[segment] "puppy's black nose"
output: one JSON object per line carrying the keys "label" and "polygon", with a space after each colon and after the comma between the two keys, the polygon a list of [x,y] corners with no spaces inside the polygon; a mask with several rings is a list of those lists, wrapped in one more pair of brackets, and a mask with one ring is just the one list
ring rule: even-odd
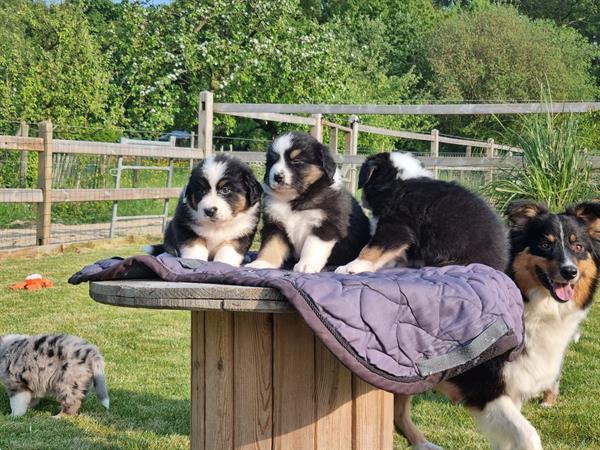
{"label": "puppy's black nose", "polygon": [[571,280],[575,278],[578,274],[578,270],[576,266],[572,265],[565,265],[560,268],[560,273],[563,278],[567,280]]}
{"label": "puppy's black nose", "polygon": [[205,215],[209,217],[213,217],[215,214],[217,210],[217,207],[213,207],[211,208],[205,208],[204,211]]}
{"label": "puppy's black nose", "polygon": [[273,177],[274,181],[277,183],[282,183],[284,181],[284,177],[282,173],[275,173]]}

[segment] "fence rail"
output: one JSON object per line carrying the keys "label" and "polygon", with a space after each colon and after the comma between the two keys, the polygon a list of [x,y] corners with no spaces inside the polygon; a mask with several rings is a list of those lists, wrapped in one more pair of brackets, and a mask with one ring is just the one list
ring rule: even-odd
{"label": "fence rail", "polygon": [[[140,200],[160,200],[176,198],[180,195],[180,187],[143,187],[72,189],[61,188],[60,182],[64,161],[68,155],[96,155],[102,158],[100,166],[107,174],[106,157],[135,158],[131,167],[142,169],[158,169],[161,164],[141,165],[141,158],[183,161],[197,160],[213,153],[213,114],[217,113],[252,119],[309,126],[311,135],[321,141],[326,137],[336,160],[341,167],[346,186],[355,190],[357,169],[366,157],[357,151],[360,132],[396,138],[429,142],[430,151],[418,159],[436,175],[441,171],[459,172],[462,180],[465,173],[482,172],[473,176],[481,182],[490,181],[493,171],[518,167],[523,164],[522,149],[497,143],[492,138],[484,141],[442,135],[435,129],[428,133],[389,129],[363,124],[358,116],[350,115],[344,125],[323,118],[323,114],[505,114],[545,112],[549,109],[554,112],[581,112],[600,109],[600,102],[559,103],[548,106],[540,104],[470,105],[294,105],[214,103],[212,92],[201,92],[199,105],[198,148],[175,147],[173,142],[158,143],[126,140],[120,143],[112,143],[54,139],[51,121],[39,123],[39,137],[29,137],[27,124],[22,123],[16,136],[0,136],[0,149],[21,152],[15,175],[19,188],[0,188],[0,203],[15,204],[32,204],[37,215],[36,226],[36,245],[49,245],[52,204],[73,202]],[[27,174],[27,152],[37,152],[37,180],[32,188],[26,188],[24,181]],[[249,163],[265,163],[265,153],[256,151],[229,151],[226,153]],[[449,156],[440,152],[440,143],[465,147],[462,156]],[[124,215],[126,219],[149,219],[156,216],[144,214],[139,216]],[[600,169],[600,157],[591,157],[594,170]],[[483,149],[476,155],[472,152],[473,148]],[[54,168],[55,174],[55,187],[52,184]],[[54,154],[62,155],[53,159]],[[18,233],[11,228],[10,233]]]}

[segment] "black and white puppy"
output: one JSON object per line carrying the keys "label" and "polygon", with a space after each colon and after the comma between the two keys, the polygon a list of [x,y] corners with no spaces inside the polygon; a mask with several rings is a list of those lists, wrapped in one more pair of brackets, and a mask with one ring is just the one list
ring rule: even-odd
{"label": "black and white puppy", "polygon": [[240,266],[254,238],[260,213],[261,186],[248,166],[237,159],[220,154],[201,161],[193,170],[186,186],[182,192],[173,219],[169,224],[165,232],[163,245],[150,246],[146,251],[154,256],[164,252],[184,258],[211,260],[227,263],[234,266]]}
{"label": "black and white puppy", "polygon": [[372,239],[362,250],[357,259],[337,269],[337,273],[355,273],[375,271],[389,264],[398,264],[414,267],[426,266],[463,265],[479,262],[500,270],[505,270],[508,260],[508,242],[505,229],[499,218],[483,199],[457,184],[432,179],[430,172],[424,169],[419,161],[408,153],[382,153],[368,158],[361,168],[359,176],[359,188],[363,189],[363,205],[372,210],[374,227]]}
{"label": "black and white puppy", "polygon": [[297,132],[292,132],[277,137],[268,148],[264,184],[265,196],[261,247],[257,259],[248,267],[259,268],[279,268],[289,260],[295,262],[294,270],[302,272],[319,272],[327,265],[345,264],[354,259],[369,239],[369,221],[352,195],[343,188],[341,177],[334,160],[327,147],[308,134]]}

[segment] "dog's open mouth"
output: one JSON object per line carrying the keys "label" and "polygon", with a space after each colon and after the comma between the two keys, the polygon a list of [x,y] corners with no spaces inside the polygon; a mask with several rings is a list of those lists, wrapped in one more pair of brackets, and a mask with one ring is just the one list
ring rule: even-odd
{"label": "dog's open mouth", "polygon": [[574,287],[571,283],[567,282],[560,282],[553,280],[540,268],[536,266],[536,273],[538,277],[544,286],[551,294],[554,299],[560,302],[564,303],[573,300],[574,296]]}

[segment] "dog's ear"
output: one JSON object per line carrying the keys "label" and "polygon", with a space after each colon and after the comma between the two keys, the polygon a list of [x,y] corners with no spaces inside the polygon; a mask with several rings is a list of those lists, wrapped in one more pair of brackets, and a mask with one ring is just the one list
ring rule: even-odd
{"label": "dog's ear", "polygon": [[326,175],[332,183],[333,182],[335,174],[337,167],[336,163],[328,147],[320,143],[319,142],[319,147],[320,154],[321,164]]}
{"label": "dog's ear", "polygon": [[543,203],[525,199],[521,199],[513,201],[509,204],[505,212],[505,214],[510,222],[511,226],[523,227],[529,223],[533,219],[539,216],[549,213],[548,207]]}
{"label": "dog's ear", "polygon": [[593,240],[600,240],[600,201],[591,201],[589,202],[583,202],[566,209],[566,214],[574,216],[583,222],[587,227],[588,233]]}
{"label": "dog's ear", "polygon": [[243,183],[246,189],[247,195],[246,194],[247,201],[249,205],[253,205],[258,202],[263,191],[261,185],[253,174],[249,168],[248,171],[244,173],[243,178]]}
{"label": "dog's ear", "polygon": [[197,205],[197,201],[196,203],[193,193],[189,186],[190,182],[190,180],[188,180],[188,182],[185,186],[183,190],[181,195],[181,199],[184,204],[188,204],[192,209],[196,209]]}
{"label": "dog's ear", "polygon": [[359,173],[358,184],[358,188],[361,189],[368,183],[372,176],[379,168],[379,159],[375,158],[370,158],[364,162],[361,167]]}

